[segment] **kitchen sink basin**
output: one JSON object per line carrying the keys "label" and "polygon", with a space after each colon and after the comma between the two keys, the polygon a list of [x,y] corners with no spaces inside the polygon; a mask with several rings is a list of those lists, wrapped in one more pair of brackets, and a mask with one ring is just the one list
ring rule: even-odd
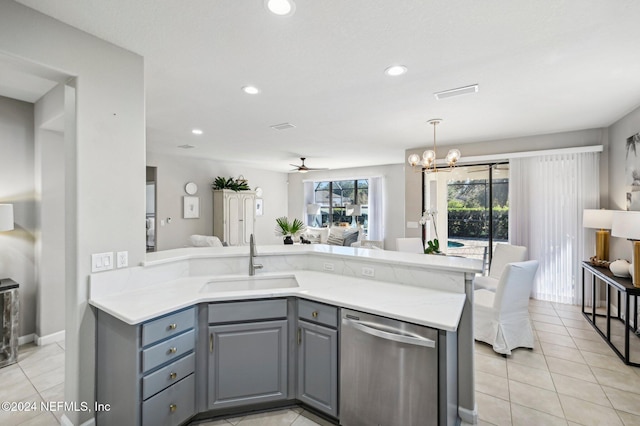
{"label": "kitchen sink basin", "polygon": [[262,276],[240,277],[222,277],[210,280],[202,288],[199,292],[212,292],[235,291],[260,290],[291,288],[297,288],[299,286],[294,276],[291,275],[287,276]]}

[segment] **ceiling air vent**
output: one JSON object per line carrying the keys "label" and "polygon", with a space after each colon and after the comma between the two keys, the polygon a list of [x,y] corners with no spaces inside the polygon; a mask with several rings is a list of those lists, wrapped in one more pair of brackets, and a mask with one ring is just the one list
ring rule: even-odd
{"label": "ceiling air vent", "polygon": [[178,148],[187,149],[191,149],[196,147],[193,145],[187,144],[183,144],[185,145],[179,145]]}
{"label": "ceiling air vent", "polygon": [[278,130],[284,130],[292,128],[293,128],[297,127],[289,123],[282,123],[280,124],[273,125],[269,126],[273,129]]}
{"label": "ceiling air vent", "polygon": [[435,93],[434,94],[435,98],[439,100],[452,97],[468,94],[474,93],[478,92],[478,83],[473,85],[467,86],[454,89],[447,90]]}

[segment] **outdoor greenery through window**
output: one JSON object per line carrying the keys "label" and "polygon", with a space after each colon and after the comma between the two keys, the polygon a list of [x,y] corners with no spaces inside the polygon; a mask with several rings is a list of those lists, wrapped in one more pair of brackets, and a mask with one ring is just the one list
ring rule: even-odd
{"label": "outdoor greenery through window", "polygon": [[[314,182],[314,203],[321,205],[321,214],[316,216],[313,223],[314,226],[332,226],[347,225],[352,226],[363,225],[366,233],[368,226],[368,211],[369,183],[368,179]],[[356,216],[347,216],[347,205],[356,205],[360,206],[360,214]]]}

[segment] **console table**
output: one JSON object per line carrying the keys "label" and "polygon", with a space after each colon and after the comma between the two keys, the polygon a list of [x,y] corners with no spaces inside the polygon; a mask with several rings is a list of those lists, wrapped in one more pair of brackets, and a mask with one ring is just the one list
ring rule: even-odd
{"label": "console table", "polygon": [[[600,335],[620,358],[628,365],[640,367],[640,363],[630,361],[630,334],[635,335],[635,327],[630,324],[630,317],[634,318],[632,324],[637,325],[638,316],[637,311],[637,298],[640,293],[640,288],[634,286],[630,278],[615,277],[608,268],[592,266],[589,262],[582,261],[582,313]],[[596,278],[606,284],[606,314],[596,313]],[[624,324],[624,348],[622,352],[612,341],[611,324],[612,318]],[[591,282],[592,306],[585,309],[584,301],[586,277],[587,272],[591,275]],[[611,307],[612,290],[617,292],[617,313],[612,316]],[[599,327],[597,318],[606,318],[606,327],[604,331]],[[640,348],[640,339],[633,338],[634,346]],[[621,302],[624,296],[624,317],[621,316]],[[632,298],[634,310],[630,312]]]}

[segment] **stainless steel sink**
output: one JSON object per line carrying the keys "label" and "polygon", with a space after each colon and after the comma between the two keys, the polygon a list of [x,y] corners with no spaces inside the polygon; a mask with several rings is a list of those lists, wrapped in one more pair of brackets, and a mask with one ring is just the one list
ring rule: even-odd
{"label": "stainless steel sink", "polygon": [[223,277],[210,280],[201,288],[200,292],[212,292],[235,291],[262,290],[288,288],[297,288],[299,286],[294,276],[290,275],[286,276],[262,276],[240,277]]}

